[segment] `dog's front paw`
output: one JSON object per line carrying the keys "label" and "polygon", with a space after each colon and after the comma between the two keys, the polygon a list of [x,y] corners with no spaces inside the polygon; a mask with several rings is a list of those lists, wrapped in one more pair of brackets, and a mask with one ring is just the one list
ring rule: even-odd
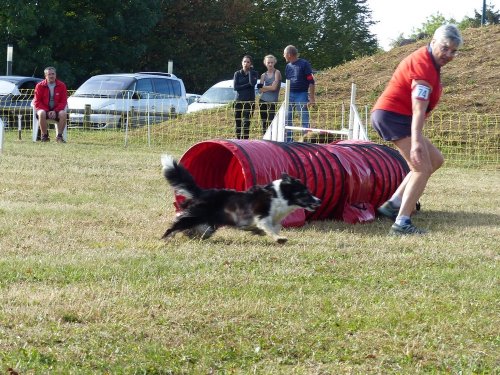
{"label": "dog's front paw", "polygon": [[287,242],[287,238],[283,237],[277,237],[276,242],[279,244],[283,244]]}

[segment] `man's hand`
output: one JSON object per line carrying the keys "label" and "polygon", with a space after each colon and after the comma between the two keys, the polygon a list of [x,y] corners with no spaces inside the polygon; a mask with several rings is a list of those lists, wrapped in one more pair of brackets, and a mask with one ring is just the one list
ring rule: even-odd
{"label": "man's hand", "polygon": [[56,117],[56,112],[54,111],[49,111],[48,114],[48,118],[51,119],[55,119]]}
{"label": "man's hand", "polygon": [[423,145],[421,141],[419,140],[414,140],[416,141],[412,142],[410,153],[410,158],[413,165],[417,167],[421,166],[422,162]]}

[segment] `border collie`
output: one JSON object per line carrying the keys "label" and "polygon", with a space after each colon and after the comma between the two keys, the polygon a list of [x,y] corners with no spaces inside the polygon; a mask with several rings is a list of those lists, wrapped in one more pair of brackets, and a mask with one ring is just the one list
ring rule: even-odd
{"label": "border collie", "polygon": [[285,243],[287,239],[279,235],[281,228],[281,221],[290,213],[298,208],[303,208],[309,211],[313,211],[320,206],[321,200],[311,194],[305,186],[298,180],[284,173],[281,178],[265,186],[255,186],[244,192],[227,189],[204,189],[199,187],[188,170],[180,164],[170,155],[163,155],[161,159],[163,167],[163,175],[176,192],[186,198],[181,205],[182,210],[173,223],[162,236],[163,240],[173,236],[178,232],[183,232],[190,237],[198,237],[206,239],[213,235],[217,229],[223,226],[228,226],[250,231],[259,235],[268,235],[278,243]]}

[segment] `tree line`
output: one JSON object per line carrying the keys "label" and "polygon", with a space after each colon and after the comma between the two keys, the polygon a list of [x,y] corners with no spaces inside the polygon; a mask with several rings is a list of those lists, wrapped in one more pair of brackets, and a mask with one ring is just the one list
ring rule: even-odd
{"label": "tree line", "polygon": [[242,55],[249,54],[254,57],[255,69],[263,72],[262,58],[268,54],[274,54],[279,59],[278,68],[284,68],[282,53],[287,44],[297,45],[302,57],[307,58],[317,70],[335,66],[356,58],[376,53],[379,49],[376,38],[369,30],[374,21],[366,0],[111,0],[0,0],[0,41],[14,46],[13,74],[43,77],[43,68],[49,65],[56,66],[59,76],[72,89],[76,88],[88,78],[96,74],[147,71],[168,71],[168,60],[173,60],[175,74],[183,79],[188,92],[202,92],[216,81],[232,78],[234,71],[240,68]]}

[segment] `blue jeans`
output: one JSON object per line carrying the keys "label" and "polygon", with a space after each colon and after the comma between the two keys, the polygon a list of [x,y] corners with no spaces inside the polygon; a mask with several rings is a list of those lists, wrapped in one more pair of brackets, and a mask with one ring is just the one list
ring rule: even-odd
{"label": "blue jeans", "polygon": [[[308,101],[308,92],[290,92],[289,97],[289,102],[288,113],[287,118],[285,122],[286,126],[293,126],[293,115],[294,111],[299,111],[301,118],[301,126],[304,128],[309,128],[309,113],[307,105]],[[293,138],[292,137],[292,131],[287,129],[286,134],[286,142],[291,142]]]}

